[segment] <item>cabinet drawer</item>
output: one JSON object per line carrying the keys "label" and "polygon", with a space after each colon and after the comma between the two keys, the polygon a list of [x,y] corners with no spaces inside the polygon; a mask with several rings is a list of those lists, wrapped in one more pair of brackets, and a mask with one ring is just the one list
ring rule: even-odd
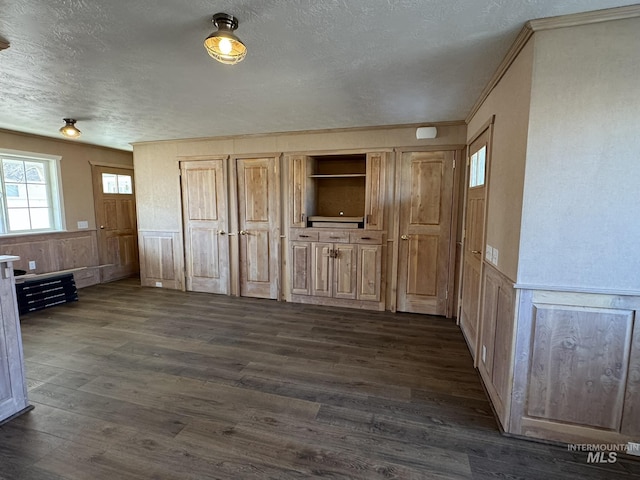
{"label": "cabinet drawer", "polygon": [[295,241],[318,241],[318,232],[308,231],[305,229],[290,229],[290,240]]}
{"label": "cabinet drawer", "polygon": [[326,232],[319,232],[319,241],[329,243],[349,243],[349,232],[343,231],[328,231]]}
{"label": "cabinet drawer", "polygon": [[382,244],[382,232],[377,232],[364,231],[360,232],[350,232],[350,243],[367,244]]}

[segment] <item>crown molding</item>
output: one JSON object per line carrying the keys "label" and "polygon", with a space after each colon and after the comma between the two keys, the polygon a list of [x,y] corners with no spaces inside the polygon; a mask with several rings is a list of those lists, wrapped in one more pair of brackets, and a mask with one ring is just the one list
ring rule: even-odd
{"label": "crown molding", "polygon": [[533,31],[539,31],[560,28],[571,27],[631,18],[640,17],[640,4],[626,6],[613,8],[552,17],[530,20],[528,23]]}
{"label": "crown molding", "polygon": [[617,20],[640,17],[640,4],[573,14],[537,19],[526,22],[495,72],[483,90],[464,121],[468,124],[489,95],[493,90],[535,32],[560,28],[572,27]]}

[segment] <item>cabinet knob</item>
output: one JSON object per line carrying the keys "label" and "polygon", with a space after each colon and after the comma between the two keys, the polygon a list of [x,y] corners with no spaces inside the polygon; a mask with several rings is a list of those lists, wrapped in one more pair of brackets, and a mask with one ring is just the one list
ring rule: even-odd
{"label": "cabinet knob", "polygon": [[226,235],[226,232],[223,230],[219,230],[218,234],[221,235]]}
{"label": "cabinet knob", "polygon": [[403,240],[408,240],[410,238],[409,235],[405,235],[407,234],[401,236],[402,241]]}
{"label": "cabinet knob", "polygon": [[472,250],[471,253],[475,254],[479,254],[482,252],[478,250]]}

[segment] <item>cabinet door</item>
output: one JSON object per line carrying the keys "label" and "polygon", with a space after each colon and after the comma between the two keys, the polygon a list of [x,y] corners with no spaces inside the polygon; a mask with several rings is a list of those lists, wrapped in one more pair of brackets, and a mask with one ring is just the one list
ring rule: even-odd
{"label": "cabinet door", "polygon": [[290,187],[290,226],[295,227],[305,227],[305,206],[307,193],[305,188],[307,179],[306,168],[307,156],[294,156],[290,157],[289,174],[290,179],[289,183]]}
{"label": "cabinet door", "polygon": [[292,266],[291,281],[291,292],[294,294],[309,295],[311,292],[311,280],[310,276],[311,268],[311,243],[307,242],[291,242],[291,262]]}
{"label": "cabinet door", "polygon": [[351,299],[356,299],[356,280],[357,276],[356,263],[356,254],[357,246],[352,244],[334,244],[333,273],[333,280],[334,284],[333,293],[334,298]]}
{"label": "cabinet door", "polygon": [[380,301],[381,279],[382,249],[382,245],[358,245],[357,273],[357,300]]}
{"label": "cabinet door", "polygon": [[383,221],[385,190],[386,153],[368,153],[366,161],[366,178],[365,201],[365,228],[371,230],[383,230]]}
{"label": "cabinet door", "polygon": [[331,257],[333,250],[333,244],[327,243],[312,243],[311,271],[312,275],[311,280],[311,287],[312,295],[316,296],[329,297],[331,296],[333,262]]}

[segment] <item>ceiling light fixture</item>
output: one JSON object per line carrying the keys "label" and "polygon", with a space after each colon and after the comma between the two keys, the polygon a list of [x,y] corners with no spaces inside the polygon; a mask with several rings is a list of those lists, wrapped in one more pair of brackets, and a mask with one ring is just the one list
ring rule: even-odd
{"label": "ceiling light fixture", "polygon": [[81,135],[81,131],[75,126],[76,120],[69,118],[62,119],[67,123],[59,130],[62,135],[69,138],[77,138]]}
{"label": "ceiling light fixture", "polygon": [[213,15],[212,22],[218,29],[205,39],[204,45],[208,53],[211,57],[224,64],[237,64],[245,58],[247,51],[246,47],[233,32],[238,26],[238,21],[234,16],[224,13],[218,13]]}

